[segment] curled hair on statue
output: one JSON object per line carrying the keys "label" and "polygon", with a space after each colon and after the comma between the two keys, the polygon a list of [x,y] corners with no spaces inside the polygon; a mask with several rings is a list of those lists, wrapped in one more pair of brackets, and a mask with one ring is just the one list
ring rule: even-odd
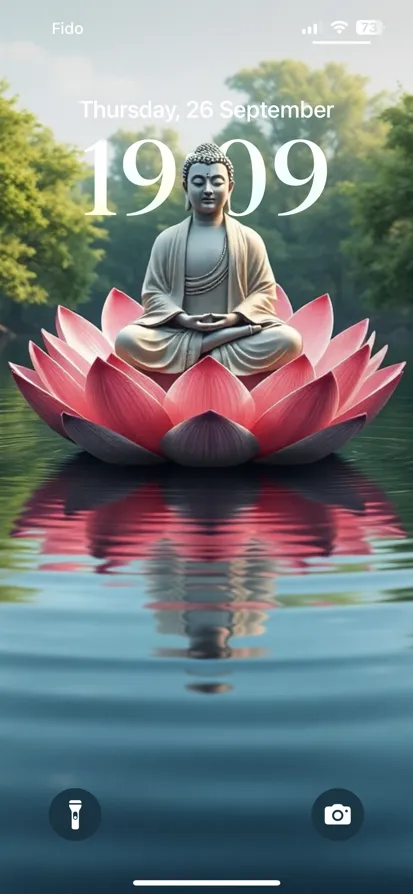
{"label": "curled hair on statue", "polygon": [[234,169],[232,163],[228,157],[223,153],[218,145],[214,143],[202,143],[191,153],[187,155],[183,166],[182,173],[183,186],[186,190],[189,169],[191,165],[198,163],[209,164],[219,163],[224,165],[227,169],[230,183],[234,182]]}

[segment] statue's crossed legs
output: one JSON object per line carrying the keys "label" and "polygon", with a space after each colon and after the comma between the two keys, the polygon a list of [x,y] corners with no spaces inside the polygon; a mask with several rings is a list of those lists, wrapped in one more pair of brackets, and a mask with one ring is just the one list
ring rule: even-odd
{"label": "statue's crossed legs", "polygon": [[117,336],[115,348],[117,355],[134,367],[150,372],[179,373],[190,367],[203,356],[210,355],[232,371],[235,375],[246,376],[277,369],[298,356],[302,350],[302,339],[297,330],[285,323],[282,322],[259,328],[252,324],[226,328],[215,332],[202,334],[198,332],[166,327],[152,328],[141,326],[137,323],[128,325]]}
{"label": "statue's crossed legs", "polygon": [[[302,338],[296,330],[286,324],[281,324],[262,328],[252,333],[253,326],[239,327],[246,330],[244,335],[238,334],[238,338],[231,338],[217,346],[211,346],[208,353],[237,375],[244,376],[260,372],[275,370],[297,357],[302,352]],[[231,329],[221,330],[221,334],[227,333],[231,335]],[[211,335],[219,335],[218,332]]]}

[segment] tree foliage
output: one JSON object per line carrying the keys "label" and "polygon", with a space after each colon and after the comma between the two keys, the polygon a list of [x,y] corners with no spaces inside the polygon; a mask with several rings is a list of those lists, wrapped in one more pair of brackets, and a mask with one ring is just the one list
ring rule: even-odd
{"label": "tree foliage", "polygon": [[19,109],[17,97],[7,97],[7,83],[0,81],[0,308],[3,321],[7,318],[13,304],[64,304],[73,306],[87,299],[96,265],[102,254],[94,246],[97,230],[94,220],[85,216],[85,201],[79,189],[79,182],[85,170],[79,159],[79,151],[55,141],[52,132],[41,124],[32,113]]}
{"label": "tree foliage", "polygon": [[385,110],[381,117],[389,126],[386,143],[386,152],[372,163],[369,182],[352,189],[355,208],[354,223],[357,235],[349,240],[348,248],[357,258],[365,297],[377,306],[401,309],[411,314],[413,303],[413,180],[412,176],[413,162],[413,95],[405,95],[400,98],[398,104]]}

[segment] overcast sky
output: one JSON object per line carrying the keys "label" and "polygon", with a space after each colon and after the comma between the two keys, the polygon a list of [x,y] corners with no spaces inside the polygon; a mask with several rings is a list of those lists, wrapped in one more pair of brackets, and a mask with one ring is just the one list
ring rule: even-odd
{"label": "overcast sky", "polygon": [[[159,0],[149,1],[114,0],[38,0],[18,0],[3,7],[0,41],[0,77],[5,76],[26,106],[52,128],[59,139],[76,143],[83,149],[121,127],[136,132],[143,122],[84,119],[80,100],[95,99],[102,103],[133,103],[139,105],[147,101],[178,106],[181,112],[179,121],[171,125],[181,133],[183,151],[189,151],[201,140],[208,139],[225,124],[217,115],[208,120],[187,120],[186,103],[190,100],[211,100],[216,109],[222,100],[235,98],[224,84],[226,78],[241,68],[257,65],[261,60],[290,58],[301,59],[313,67],[321,67],[330,60],[347,62],[350,70],[371,77],[371,91],[385,88],[393,91],[400,83],[406,90],[413,91],[413,7],[405,0],[380,1],[364,0],[328,0],[311,4],[306,0],[208,0]],[[356,38],[355,23],[360,18],[381,19],[386,27],[381,37],[373,37],[371,46],[313,46],[311,36],[301,34],[302,28],[314,23],[323,24],[323,37],[338,37],[329,26],[336,19],[349,23],[341,38]],[[83,26],[83,34],[76,36],[52,34],[52,24],[58,20]]]}

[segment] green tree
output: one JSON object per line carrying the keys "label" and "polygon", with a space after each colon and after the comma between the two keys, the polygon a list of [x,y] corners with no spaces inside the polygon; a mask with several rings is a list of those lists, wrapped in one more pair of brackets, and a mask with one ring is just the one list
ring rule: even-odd
{"label": "green tree", "polygon": [[372,304],[381,308],[399,308],[407,316],[412,316],[413,300],[412,290],[413,270],[413,181],[412,176],[413,154],[413,95],[404,94],[396,105],[385,110],[381,117],[389,126],[386,143],[386,153],[372,163],[370,181],[352,189],[355,210],[354,221],[358,236],[349,241],[349,250],[356,256],[359,266],[360,281],[364,287],[364,295]]}
{"label": "green tree", "polygon": [[7,97],[8,86],[3,80],[0,84],[0,313],[2,322],[14,329],[21,324],[23,308],[27,305],[55,305],[59,303],[73,306],[87,299],[96,265],[103,253],[94,246],[97,230],[95,220],[85,216],[85,200],[78,186],[85,170],[77,150],[55,141],[52,132],[44,126],[30,112],[18,109],[18,97]]}

